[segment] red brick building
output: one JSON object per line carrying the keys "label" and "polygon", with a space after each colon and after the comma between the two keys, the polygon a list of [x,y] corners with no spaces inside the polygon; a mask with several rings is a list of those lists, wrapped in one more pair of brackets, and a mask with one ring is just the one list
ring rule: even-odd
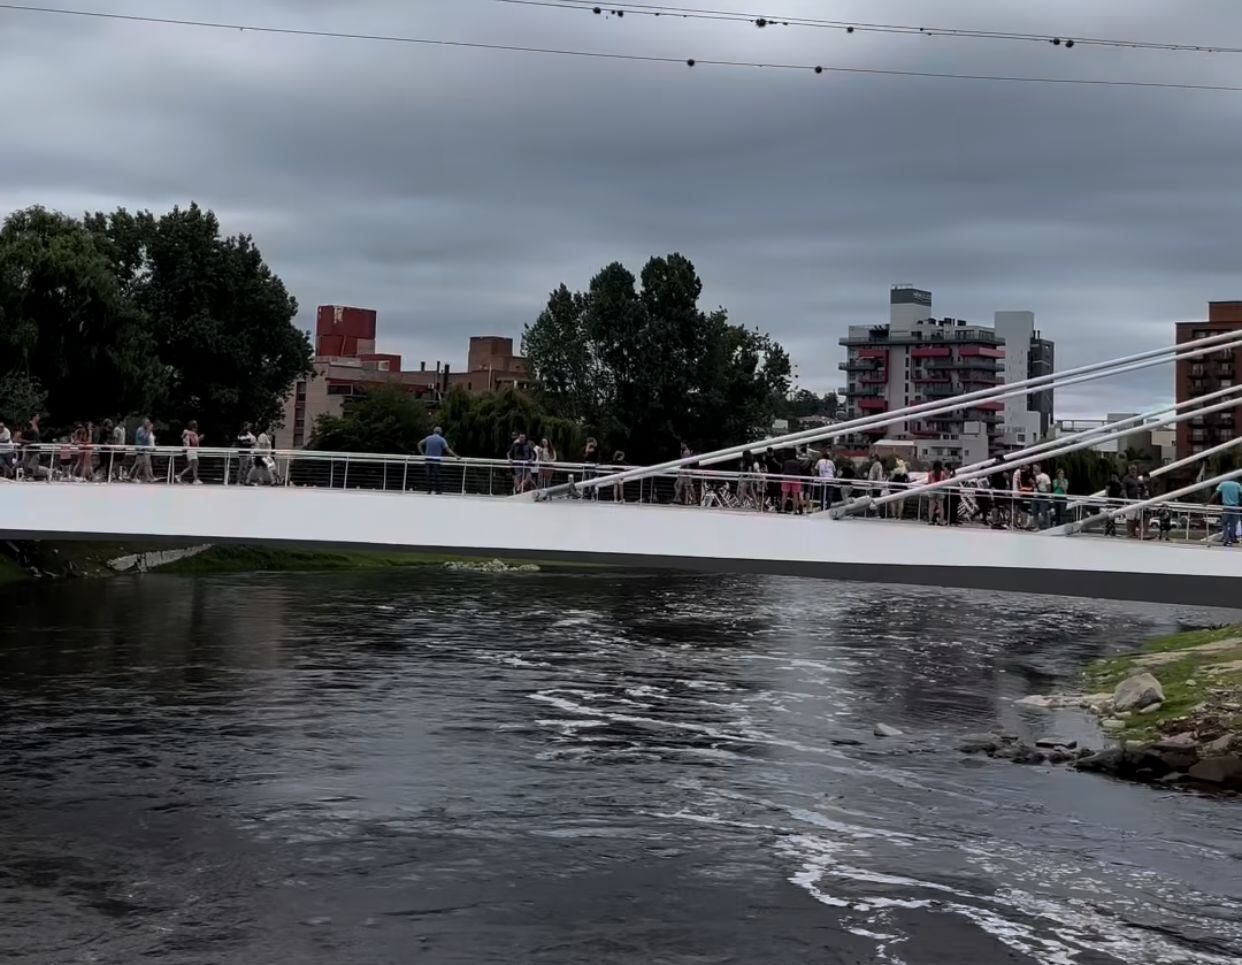
{"label": "red brick building", "polygon": [[[1180,403],[1235,384],[1238,372],[1242,370],[1242,346],[1236,346],[1191,359],[1176,362],[1176,399]],[[1197,417],[1177,425],[1177,458],[1185,458],[1236,437],[1242,424],[1242,399],[1233,409]],[[1207,321],[1183,322],[1176,325],[1176,342],[1181,344],[1197,339],[1233,332],[1242,337],[1242,301],[1210,302]]]}
{"label": "red brick building", "polygon": [[323,414],[341,415],[345,399],[381,385],[395,385],[417,397],[436,403],[453,387],[460,386],[475,394],[507,388],[525,388],[529,383],[529,367],[526,358],[514,354],[513,338],[494,336],[471,336],[465,369],[452,372],[449,364],[437,361],[430,371],[425,361],[415,370],[404,370],[402,355],[375,351],[378,320],[376,311],[342,306],[320,306],[316,316],[314,374],[310,379],[298,381],[285,401],[283,426],[274,432],[274,445],[279,449],[300,448],[309,441],[316,419]]}

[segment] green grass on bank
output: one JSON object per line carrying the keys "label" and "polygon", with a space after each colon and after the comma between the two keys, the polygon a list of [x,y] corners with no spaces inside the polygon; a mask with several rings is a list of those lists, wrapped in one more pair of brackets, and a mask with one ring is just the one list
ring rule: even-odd
{"label": "green grass on bank", "polygon": [[[1155,639],[1144,644],[1141,650],[1095,661],[1086,670],[1087,689],[1091,692],[1111,692],[1122,680],[1139,671],[1149,672],[1159,680],[1165,693],[1165,700],[1160,710],[1152,714],[1135,714],[1126,721],[1128,727],[1118,736],[1130,740],[1146,740],[1154,737],[1163,722],[1186,716],[1208,700],[1209,691],[1224,689],[1233,691],[1233,702],[1242,701],[1242,665],[1224,672],[1214,671],[1213,667],[1242,661],[1242,625],[1215,629],[1193,631]],[[1242,712],[1233,719],[1234,728],[1242,728]],[[1223,644],[1233,640],[1232,645],[1213,649],[1202,649],[1212,644]]]}
{"label": "green grass on bank", "polygon": [[[405,552],[325,551],[264,548],[241,545],[219,545],[199,555],[157,568],[156,572],[185,575],[198,575],[246,572],[318,572],[352,570],[369,570],[437,566],[453,562],[486,562],[489,558],[468,558],[459,556]],[[550,564],[536,560],[506,560],[505,564],[566,567],[567,564]]]}
{"label": "green grass on bank", "polygon": [[275,549],[259,547],[221,545],[195,556],[159,567],[157,572],[190,575],[218,573],[279,571],[283,572],[373,569],[437,565],[447,562],[453,558],[427,554],[350,551],[320,551]]}
{"label": "green grass on bank", "polygon": [[23,581],[31,579],[30,575],[10,560],[0,557],[0,586]]}

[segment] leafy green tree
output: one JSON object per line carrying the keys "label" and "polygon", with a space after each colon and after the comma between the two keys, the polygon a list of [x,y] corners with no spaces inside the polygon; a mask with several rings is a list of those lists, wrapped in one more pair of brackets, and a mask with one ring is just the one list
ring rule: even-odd
{"label": "leafy green tree", "polygon": [[514,432],[524,432],[536,442],[546,437],[555,447],[559,461],[574,461],[580,458],[585,442],[585,434],[574,420],[550,415],[539,401],[524,393],[507,388],[491,393],[472,395],[457,386],[447,396],[437,418],[458,455],[488,458],[502,458],[507,454]]}
{"label": "leafy green tree", "polygon": [[706,314],[699,306],[703,286],[692,263],[680,254],[648,260],[639,281],[620,263],[609,264],[594,277],[585,293],[572,293],[564,286],[553,292],[546,310],[524,331],[523,348],[531,362],[533,375],[550,410],[600,437],[605,450],[624,449],[632,461],[651,461],[674,454],[681,439],[701,450],[761,436],[771,424],[789,387],[789,356],[769,336],[730,323],[723,308]]}
{"label": "leafy green tree", "polygon": [[[165,388],[164,372],[153,355],[153,342],[138,308],[117,278],[107,251],[97,244],[93,235],[74,219],[36,207],[9,215],[0,231],[0,372],[8,407],[39,405],[53,425],[135,411],[161,396]],[[34,412],[9,412],[10,419],[26,421]]]}
{"label": "leafy green tree", "polygon": [[229,438],[241,423],[277,424],[283,401],[292,383],[310,371],[313,356],[308,336],[293,325],[298,304],[266,264],[250,235],[222,237],[216,215],[193,204],[157,217],[148,212],[90,215],[85,224],[108,252],[121,285],[143,314],[156,357],[164,368],[167,381],[161,417],[177,425],[194,419],[217,439]]}
{"label": "leafy green tree", "polygon": [[324,415],[316,419],[309,448],[322,451],[361,453],[412,454],[417,452],[418,443],[428,435],[433,427],[428,413],[423,403],[396,387],[385,386],[373,389],[364,395],[347,400],[342,416]]}
{"label": "leafy green tree", "polygon": [[[158,217],[146,212],[89,215],[82,221],[37,207],[12,213],[0,229],[0,374],[10,406],[28,405],[42,394],[49,425],[62,427],[76,421],[123,415],[147,415],[176,425],[196,418],[211,437],[227,439],[242,421],[276,423],[283,398],[295,380],[309,371],[312,357],[308,338],[292,325],[297,306],[248,236],[221,238],[216,216],[193,205]],[[25,420],[32,412],[9,417]]]}
{"label": "leafy green tree", "polygon": [[786,400],[786,404],[782,407],[781,414],[787,418],[796,420],[806,418],[810,416],[826,416],[830,418],[836,417],[840,402],[839,398],[833,393],[826,393],[822,397],[807,389],[798,389]]}
{"label": "leafy green tree", "polygon": [[597,422],[611,389],[609,374],[595,353],[595,345],[586,331],[588,298],[580,293],[573,293],[563,284],[549,296],[548,305],[533,325],[527,327],[524,345],[525,354],[537,361],[537,379],[546,402],[566,417],[593,424]]}
{"label": "leafy green tree", "polygon": [[0,421],[4,421],[15,429],[22,429],[33,415],[45,413],[47,395],[37,380],[17,371],[13,371],[0,377]]}

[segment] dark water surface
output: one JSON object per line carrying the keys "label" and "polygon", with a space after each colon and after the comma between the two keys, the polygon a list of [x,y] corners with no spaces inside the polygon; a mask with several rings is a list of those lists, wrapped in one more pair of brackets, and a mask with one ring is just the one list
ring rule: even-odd
{"label": "dark water surface", "polygon": [[[28,587],[0,592],[0,961],[39,963],[363,963],[450,962],[663,963],[1225,963],[1242,959],[1242,805],[1065,772],[964,758],[952,749],[956,735],[995,726],[1038,734],[1086,724],[1014,707],[1016,697],[1054,688],[1097,654],[1169,627],[1174,618],[1223,618],[1106,604],[774,579],[596,573],[508,575],[412,573],[141,579]],[[876,720],[902,727],[910,738],[884,741],[870,736]]]}

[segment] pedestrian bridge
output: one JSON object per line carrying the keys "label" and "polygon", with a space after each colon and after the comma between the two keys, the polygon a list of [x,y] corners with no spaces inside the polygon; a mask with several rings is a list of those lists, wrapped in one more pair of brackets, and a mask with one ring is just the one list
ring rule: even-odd
{"label": "pedestrian bridge", "polygon": [[[42,482],[0,482],[0,539],[165,541],[179,544],[236,543],[282,547],[405,550],[476,557],[792,576],[1199,605],[1237,607],[1242,601],[1242,553],[1196,542],[1163,543],[1091,536],[1068,537],[990,528],[933,527],[908,519],[799,516],[743,509],[575,499],[541,501],[457,494],[434,495],[406,490],[411,468],[398,457],[384,468],[384,477],[401,480],[401,489],[284,485],[265,486]],[[513,470],[502,467],[506,485]],[[365,477],[356,464],[355,480]]]}
{"label": "pedestrian bridge", "polygon": [[[866,491],[858,481],[807,479],[811,442],[830,454],[834,440],[882,435],[893,426],[1041,391],[1193,359],[1231,361],[1242,334],[1217,334],[1120,358],[971,391],[651,466],[619,467],[328,453],[196,448],[140,449],[65,442],[0,449],[0,538],[126,540],[424,551],[457,555],[768,574],[1231,607],[1242,605],[1242,551],[1212,544],[1210,533],[1231,541],[1240,525],[1237,508],[1216,512],[1199,500],[1242,476],[1242,469],[1208,474],[1208,459],[1232,453],[1242,440],[1228,429],[1216,432],[1217,444],[1151,471],[1149,480],[1194,466],[1197,481],[1153,495],[1149,487],[1132,486],[1139,499],[1051,497],[1047,477],[1038,497],[1027,470],[1039,462],[1120,441],[1139,428],[1199,423],[1242,406],[1242,387],[1229,383],[1201,396],[993,457],[934,478],[881,481]],[[753,459],[753,450],[779,446],[795,455],[783,470]],[[804,516],[770,511],[812,509],[839,495],[838,509]],[[986,527],[920,526],[922,520],[962,523],[981,516]],[[1048,507],[1055,508],[1055,525],[1048,529]],[[999,491],[986,477],[1000,473]]]}

